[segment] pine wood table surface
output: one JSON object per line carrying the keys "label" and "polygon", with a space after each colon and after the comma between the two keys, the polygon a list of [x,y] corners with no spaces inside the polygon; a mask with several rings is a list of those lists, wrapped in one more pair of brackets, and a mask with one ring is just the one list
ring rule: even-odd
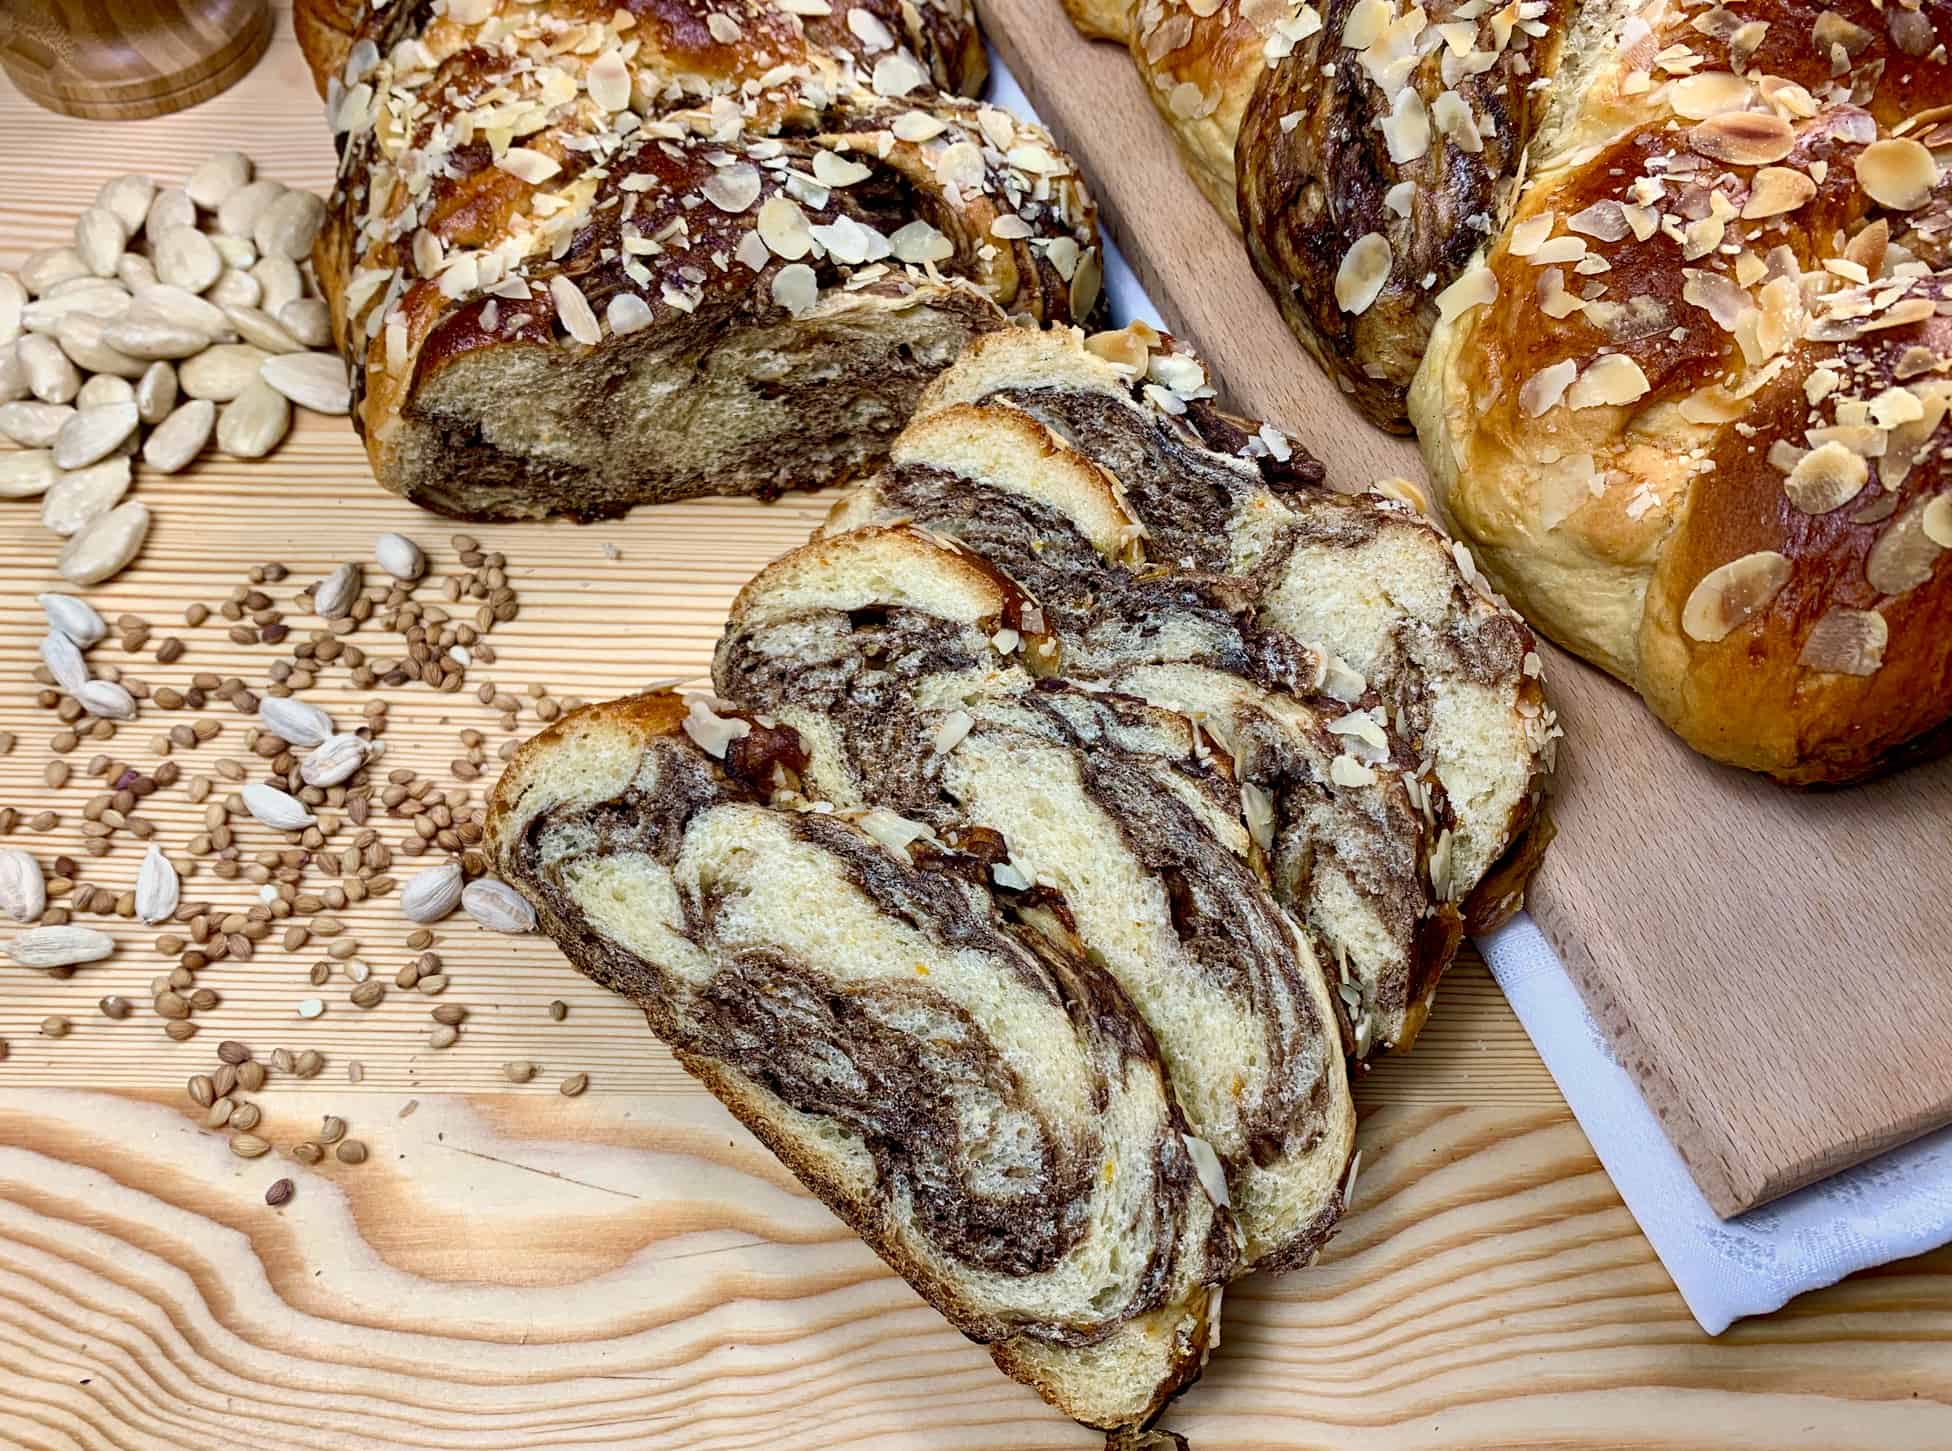
{"label": "pine wood table surface", "polygon": [[[1089,1448],[1101,1443],[992,1369],[678,1069],[630,1010],[571,971],[545,940],[493,938],[459,917],[437,929],[453,1002],[470,1009],[455,1047],[427,1047],[429,999],[396,991],[370,1013],[305,980],[318,946],[211,965],[199,977],[223,998],[184,1044],[165,1039],[146,985],[167,964],[136,924],[111,922],[119,952],[62,980],[0,965],[0,1447],[15,1448],[599,1448]],[[1952,1444],[1952,1251],[1870,1272],[1712,1340],[1697,1329],[1481,964],[1455,968],[1413,1057],[1380,1065],[1360,1084],[1362,1166],[1351,1215],[1314,1269],[1229,1291],[1222,1349],[1166,1420],[1200,1448],[1945,1447]],[[806,535],[825,501],[799,497],[774,506],[719,502],[645,510],[618,524],[472,530],[507,559],[522,611],[492,635],[499,658],[469,679],[597,699],[660,678],[700,678],[727,601],[753,568]],[[189,646],[173,666],[104,641],[90,661],[178,687],[196,670],[261,682],[270,651],[231,644],[221,618],[189,629],[186,606],[221,603],[255,563],[287,564],[277,604],[394,528],[424,544],[438,577],[457,571],[452,526],[378,491],[346,421],[303,416],[290,439],[258,465],[210,457],[177,477],[137,474],[156,524],[137,566],[89,595],[105,614],[141,613]],[[124,125],[59,118],[0,88],[0,269],[58,241],[107,176],[138,169],[174,183],[212,149],[242,147],[270,178],[325,189],[332,153],[283,9],[270,53],[236,90],[179,115]],[[78,850],[93,751],[153,767],[156,735],[193,714],[148,708],[111,741],[74,752],[75,781],[56,791],[42,781],[56,722],[32,702],[39,590],[60,587],[34,505],[0,503],[0,728],[18,741],[0,760],[0,806],[59,813],[58,826],[8,838],[43,859]],[[276,1076],[255,1098],[274,1144],[293,1144],[337,1113],[372,1150],[360,1165],[235,1158],[184,1094],[223,1038],[326,1055],[318,1078]],[[463,728],[506,740],[487,706],[420,686],[389,691],[388,761],[446,777]],[[339,913],[382,977],[412,957],[390,902]],[[175,757],[187,777],[248,756],[245,718],[218,706],[219,737]],[[202,813],[178,786],[143,803],[160,841],[180,851]],[[119,890],[133,884],[141,844],[124,837],[84,878]],[[185,882],[185,897],[248,906],[253,888],[203,873]],[[348,720],[359,700],[338,670],[309,693]],[[512,1087],[500,1067],[515,1058],[541,1066],[533,1083]],[[111,992],[137,1003],[125,1022],[95,1008]],[[263,1199],[280,1176],[297,1187],[280,1209]],[[301,1022],[294,1004],[317,993],[327,1013]],[[58,1041],[38,1029],[50,1013],[75,1025]],[[589,1091],[566,1099],[557,1084],[581,1071]],[[247,851],[277,844],[245,822]],[[406,823],[375,817],[393,843]]]}

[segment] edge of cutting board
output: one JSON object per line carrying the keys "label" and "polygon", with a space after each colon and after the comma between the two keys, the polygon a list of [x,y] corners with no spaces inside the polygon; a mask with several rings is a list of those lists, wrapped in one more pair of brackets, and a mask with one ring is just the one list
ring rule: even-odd
{"label": "edge of cutting board", "polygon": [[[1940,986],[1922,968],[1952,940],[1952,894],[1931,886],[1930,865],[1948,856],[1931,823],[1952,820],[1952,761],[1844,792],[1794,793],[1694,756],[1612,679],[1547,646],[1549,687],[1569,734],[1552,807],[1562,828],[1532,893],[1531,910],[1714,1210],[1725,1218],[1827,1176],[1952,1120],[1952,981]],[[1233,228],[1195,189],[1122,47],[1085,40],[1072,30],[1056,0],[978,0],[989,35],[1045,121],[1093,179],[1104,222],[1170,327],[1202,348],[1222,391],[1242,408],[1289,426],[1338,476],[1426,475],[1413,444],[1368,426],[1287,331],[1256,277]]]}

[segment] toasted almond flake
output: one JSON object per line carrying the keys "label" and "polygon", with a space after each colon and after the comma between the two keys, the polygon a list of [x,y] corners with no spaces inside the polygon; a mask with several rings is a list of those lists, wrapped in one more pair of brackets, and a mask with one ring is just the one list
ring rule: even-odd
{"label": "toasted almond flake", "polygon": [[1690,146],[1698,153],[1729,164],[1759,166],[1782,161],[1794,146],[1795,132],[1789,123],[1777,115],[1755,112],[1727,112],[1701,121],[1689,131]]}
{"label": "toasted almond flake", "polygon": [[1799,664],[1814,671],[1861,676],[1873,675],[1881,666],[1888,639],[1888,623],[1878,612],[1835,607],[1826,612],[1811,630],[1799,655]]}
{"label": "toasted almond flake", "polygon": [[550,293],[559,319],[572,339],[585,345],[594,345],[601,341],[601,329],[594,312],[584,294],[574,281],[565,275],[559,274],[550,279]]}
{"label": "toasted almond flake", "polygon": [[948,129],[948,123],[936,115],[921,111],[909,111],[896,118],[889,129],[898,140],[911,143],[920,143],[933,138]]}
{"label": "toasted almond flake", "polygon": [[647,328],[653,320],[653,313],[648,303],[634,293],[620,292],[612,297],[606,307],[606,321],[612,333],[617,336],[627,336]]}
{"label": "toasted almond flake", "polygon": [[1539,417],[1558,404],[1575,378],[1578,370],[1576,361],[1566,359],[1535,372],[1521,387],[1519,397],[1521,409],[1530,417]]}
{"label": "toasted almond flake", "polygon": [[1398,217],[1408,218],[1416,192],[1415,182],[1403,181],[1392,186],[1385,194],[1385,206]]}
{"label": "toasted almond flake", "polygon": [[1855,176],[1861,188],[1879,205],[1895,210],[1910,211],[1923,206],[1930,198],[1937,182],[1937,170],[1931,152],[1919,142],[1910,138],[1889,138],[1872,143],[1858,154],[1854,163]]}
{"label": "toasted almond flake", "polygon": [[494,162],[498,168],[531,185],[539,185],[558,174],[561,169],[560,163],[544,153],[525,147],[510,147]]}
{"label": "toasted almond flake", "polygon": [[[1865,575],[1872,587],[1886,595],[1901,595],[1929,580],[1945,547],[1927,532],[1925,525],[1927,513],[1943,507],[1945,495],[1916,505],[1897,516],[1884,530],[1865,559]],[[1943,526],[1944,514],[1935,512],[1932,519],[1935,527]]]}
{"label": "toasted almond flake", "polygon": [[1952,492],[1936,496],[1927,503],[1921,515],[1921,527],[1927,539],[1944,549],[1952,549]]}
{"label": "toasted almond flake", "polygon": [[613,46],[608,49],[593,62],[587,74],[586,83],[591,100],[605,111],[613,113],[626,109],[630,104],[632,87],[631,76],[620,49]]}
{"label": "toasted almond flake", "polygon": [[722,12],[710,12],[706,17],[706,26],[713,39],[723,45],[737,45],[743,37],[743,30],[734,18]]}
{"label": "toasted almond flake", "polygon": [[1569,388],[1567,404],[1575,410],[1601,406],[1615,406],[1633,403],[1646,394],[1650,385],[1639,365],[1625,354],[1607,354],[1595,359]]}
{"label": "toasted almond flake", "polygon": [[858,183],[871,175],[871,168],[862,163],[829,150],[821,149],[814,153],[811,172],[820,184],[833,188],[841,188]]}
{"label": "toasted almond flake", "polygon": [[1420,159],[1427,154],[1431,132],[1430,117],[1418,92],[1412,87],[1405,87],[1396,95],[1391,112],[1382,122],[1381,127],[1390,160],[1399,165]]}
{"label": "toasted almond flake", "polygon": [[806,256],[814,245],[806,217],[794,200],[782,195],[769,197],[760,208],[757,220],[757,232],[773,254],[789,260],[796,260]]}
{"label": "toasted almond flake", "polygon": [[747,162],[739,162],[717,170],[701,185],[700,191],[707,201],[721,211],[729,213],[743,212],[757,200],[763,187],[758,169]]}
{"label": "toasted almond flake", "polygon": [[1556,223],[1556,212],[1547,211],[1528,218],[1514,226],[1508,235],[1507,248],[1510,255],[1523,258],[1532,256],[1551,234]]}
{"label": "toasted almond flake", "polygon": [[1683,609],[1682,624],[1685,634],[1698,641],[1710,643],[1722,640],[1735,629],[1767,606],[1788,580],[1793,569],[1788,558],[1774,551],[1757,551],[1717,567],[1702,578],[1691,593]]}
{"label": "toasted almond flake", "polygon": [[1495,275],[1487,266],[1480,264],[1472,267],[1439,294],[1435,300],[1442,320],[1448,323],[1472,308],[1494,302],[1500,290]]}
{"label": "toasted almond flake", "polygon": [[1334,286],[1337,303],[1343,312],[1358,316],[1372,305],[1388,279],[1393,259],[1389,242],[1380,232],[1370,232],[1357,240],[1349,249],[1339,266]]}
{"label": "toasted almond flake", "polygon": [[873,69],[871,84],[876,95],[892,98],[906,95],[928,83],[927,72],[905,51],[899,51],[879,58]]}
{"label": "toasted almond flake", "polygon": [[1753,179],[1751,192],[1740,213],[1744,220],[1755,220],[1784,214],[1798,209],[1808,203],[1817,193],[1816,183],[1805,173],[1791,168],[1770,165],[1757,172]]}
{"label": "toasted almond flake", "polygon": [[1869,467],[1864,457],[1835,441],[1824,443],[1803,456],[1784,481],[1784,493],[1797,509],[1809,514],[1827,513],[1848,503],[1860,493],[1868,479]]}
{"label": "toasted almond flake", "polygon": [[1676,114],[1686,119],[1699,121],[1727,112],[1739,111],[1748,106],[1752,93],[1749,83],[1740,77],[1727,72],[1709,71],[1685,77],[1672,83],[1668,91],[1669,103]]}
{"label": "toasted almond flake", "polygon": [[847,11],[846,22],[849,30],[870,52],[891,49],[895,44],[895,39],[880,19],[871,12],[856,5]]}
{"label": "toasted almond flake", "polygon": [[1329,774],[1333,784],[1347,788],[1373,785],[1378,778],[1374,769],[1358,761],[1352,755],[1340,754],[1331,761]]}
{"label": "toasted almond flake", "polygon": [[989,233],[1000,240],[1020,240],[1033,236],[1033,229],[1023,218],[1013,213],[1005,213],[997,216],[992,222]]}
{"label": "toasted almond flake", "polygon": [[897,230],[889,239],[894,256],[903,262],[916,264],[944,261],[954,255],[954,246],[946,236],[926,221],[917,219]]}

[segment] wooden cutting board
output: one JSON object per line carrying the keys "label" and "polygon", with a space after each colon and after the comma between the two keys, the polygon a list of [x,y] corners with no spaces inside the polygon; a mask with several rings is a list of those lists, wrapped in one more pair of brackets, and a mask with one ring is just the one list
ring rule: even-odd
{"label": "wooden cutting board", "polygon": [[[1561,652],[1548,650],[1548,683],[1567,733],[1553,811],[1560,832],[1532,893],[1531,908],[1714,1208],[1726,1217],[1877,1154],[1952,1118],[1952,760],[1846,792],[1794,793],[1700,759],[1656,723],[1628,689]],[[1111,232],[1170,326],[1202,348],[1234,403],[1289,428],[1340,477],[1426,476],[1413,444],[1370,428],[1287,332],[1234,233],[1190,182],[1126,52],[1054,24],[1054,0],[979,0],[992,38],[1041,114],[1090,176]]]}

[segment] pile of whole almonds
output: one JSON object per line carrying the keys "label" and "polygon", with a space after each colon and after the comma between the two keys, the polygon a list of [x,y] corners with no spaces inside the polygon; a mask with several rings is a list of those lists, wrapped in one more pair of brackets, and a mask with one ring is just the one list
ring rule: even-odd
{"label": "pile of whole almonds", "polygon": [[150,526],[149,509],[130,495],[138,456],[144,469],[168,475],[187,467],[212,441],[229,456],[256,460],[270,452],[290,430],[293,404],[324,414],[346,414],[351,398],[345,363],[331,347],[329,314],[307,260],[326,211],[318,195],[253,177],[252,162],[238,151],[209,157],[180,187],[159,188],[147,175],[127,174],[108,181],[76,222],[73,243],[31,253],[15,275],[0,273],[0,434],[20,447],[0,453],[0,499],[42,499],[42,524],[65,540],[57,565],[65,578],[84,587],[112,577],[137,555]]}

